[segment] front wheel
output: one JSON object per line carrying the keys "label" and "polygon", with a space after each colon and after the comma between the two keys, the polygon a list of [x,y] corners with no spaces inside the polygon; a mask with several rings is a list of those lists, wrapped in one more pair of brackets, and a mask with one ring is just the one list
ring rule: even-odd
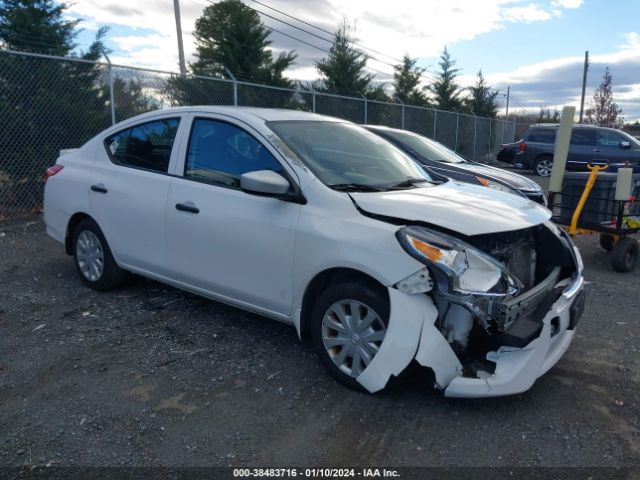
{"label": "front wheel", "polygon": [[624,273],[631,272],[635,267],[638,261],[638,258],[640,254],[640,248],[637,240],[629,237],[622,237],[615,245],[612,250],[611,263],[613,268],[618,272]]}
{"label": "front wheel", "polygon": [[108,290],[117,287],[126,276],[126,272],[118,267],[114,259],[104,236],[97,224],[92,219],[85,219],[79,223],[74,232],[73,241],[73,250],[76,267],[84,283],[91,288],[100,291]]}
{"label": "front wheel", "polygon": [[311,337],[312,343],[324,367],[339,382],[353,389],[364,391],[364,389],[357,381],[358,376],[364,371],[377,354],[386,335],[389,315],[389,304],[384,292],[366,284],[352,283],[333,284],[320,295],[311,316]]}
{"label": "front wheel", "polygon": [[549,156],[543,156],[535,160],[534,166],[534,172],[538,175],[543,177],[547,177],[551,175],[552,171],[553,163],[553,158]]}

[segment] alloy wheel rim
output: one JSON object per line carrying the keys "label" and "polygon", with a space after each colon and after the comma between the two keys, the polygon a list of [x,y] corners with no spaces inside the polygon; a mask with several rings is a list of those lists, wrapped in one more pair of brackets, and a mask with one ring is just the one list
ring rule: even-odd
{"label": "alloy wheel rim", "polygon": [[327,353],[334,364],[344,373],[353,378],[357,378],[371,362],[377,353],[386,334],[386,326],[378,314],[369,306],[359,301],[351,299],[345,299],[336,302],[327,309],[322,322],[322,340]]}
{"label": "alloy wheel rim", "polygon": [[78,266],[84,277],[90,281],[97,281],[102,275],[104,267],[104,255],[101,243],[98,237],[91,231],[85,230],[80,233],[77,239],[76,246],[76,255]]}
{"label": "alloy wheel rim", "polygon": [[550,176],[553,163],[553,162],[549,160],[542,160],[542,161],[538,163],[537,170],[539,175],[544,176]]}

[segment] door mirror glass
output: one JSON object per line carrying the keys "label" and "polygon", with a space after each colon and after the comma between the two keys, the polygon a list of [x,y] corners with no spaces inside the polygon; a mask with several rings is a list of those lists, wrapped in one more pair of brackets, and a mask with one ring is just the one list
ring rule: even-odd
{"label": "door mirror glass", "polygon": [[290,186],[288,180],[281,175],[271,170],[261,170],[244,173],[240,176],[240,185],[242,190],[251,193],[255,193],[269,195],[283,195],[288,191]]}
{"label": "door mirror glass", "polygon": [[621,141],[620,144],[620,148],[625,149],[631,148],[630,147],[630,142],[626,141]]}

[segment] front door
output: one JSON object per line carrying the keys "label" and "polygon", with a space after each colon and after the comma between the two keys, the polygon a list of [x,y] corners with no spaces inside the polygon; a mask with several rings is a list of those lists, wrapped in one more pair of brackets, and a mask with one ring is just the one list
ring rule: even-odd
{"label": "front door", "polygon": [[274,154],[249,127],[214,117],[193,118],[188,144],[181,150],[184,161],[182,176],[173,178],[170,187],[167,205],[167,265],[173,278],[233,301],[284,315],[291,314],[294,241],[300,205],[270,197],[250,194],[240,190],[240,174],[260,170],[272,170],[284,175],[293,181],[293,174],[278,161]]}

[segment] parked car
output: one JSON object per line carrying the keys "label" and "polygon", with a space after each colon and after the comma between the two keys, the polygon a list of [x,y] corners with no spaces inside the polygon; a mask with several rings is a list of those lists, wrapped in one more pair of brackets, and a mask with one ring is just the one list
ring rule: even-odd
{"label": "parked car", "polygon": [[547,201],[543,191],[537,183],[521,175],[498,168],[471,161],[466,159],[444,145],[412,132],[381,126],[375,126],[367,125],[366,128],[394,144],[431,172],[460,181],[480,185],[498,190],[525,196],[534,201],[546,206]]}
{"label": "parked car", "polygon": [[[625,132],[615,129],[586,125],[574,125],[571,136],[566,169],[572,171],[587,171],[588,164],[609,166],[608,171],[613,172],[628,163],[636,172],[640,172],[640,142]],[[552,168],[555,140],[558,124],[537,124],[529,127],[525,133],[523,139],[514,143],[502,145],[498,157],[498,161],[513,163],[516,168],[530,169],[540,176],[550,176]]]}
{"label": "parked car", "polygon": [[328,372],[345,385],[375,393],[414,361],[434,370],[437,386],[453,397],[480,397],[512,394],[526,390],[560,359],[571,343],[583,306],[581,257],[568,236],[550,222],[550,211],[524,198],[485,187],[450,181],[437,182],[399,149],[367,130],[343,120],[297,111],[225,107],[183,107],[147,113],[127,120],[100,133],[77,150],[65,151],[48,170],[43,207],[47,233],[63,244],[87,287],[105,291],[121,284],[128,271],[294,325],[302,338],[309,338]]}

